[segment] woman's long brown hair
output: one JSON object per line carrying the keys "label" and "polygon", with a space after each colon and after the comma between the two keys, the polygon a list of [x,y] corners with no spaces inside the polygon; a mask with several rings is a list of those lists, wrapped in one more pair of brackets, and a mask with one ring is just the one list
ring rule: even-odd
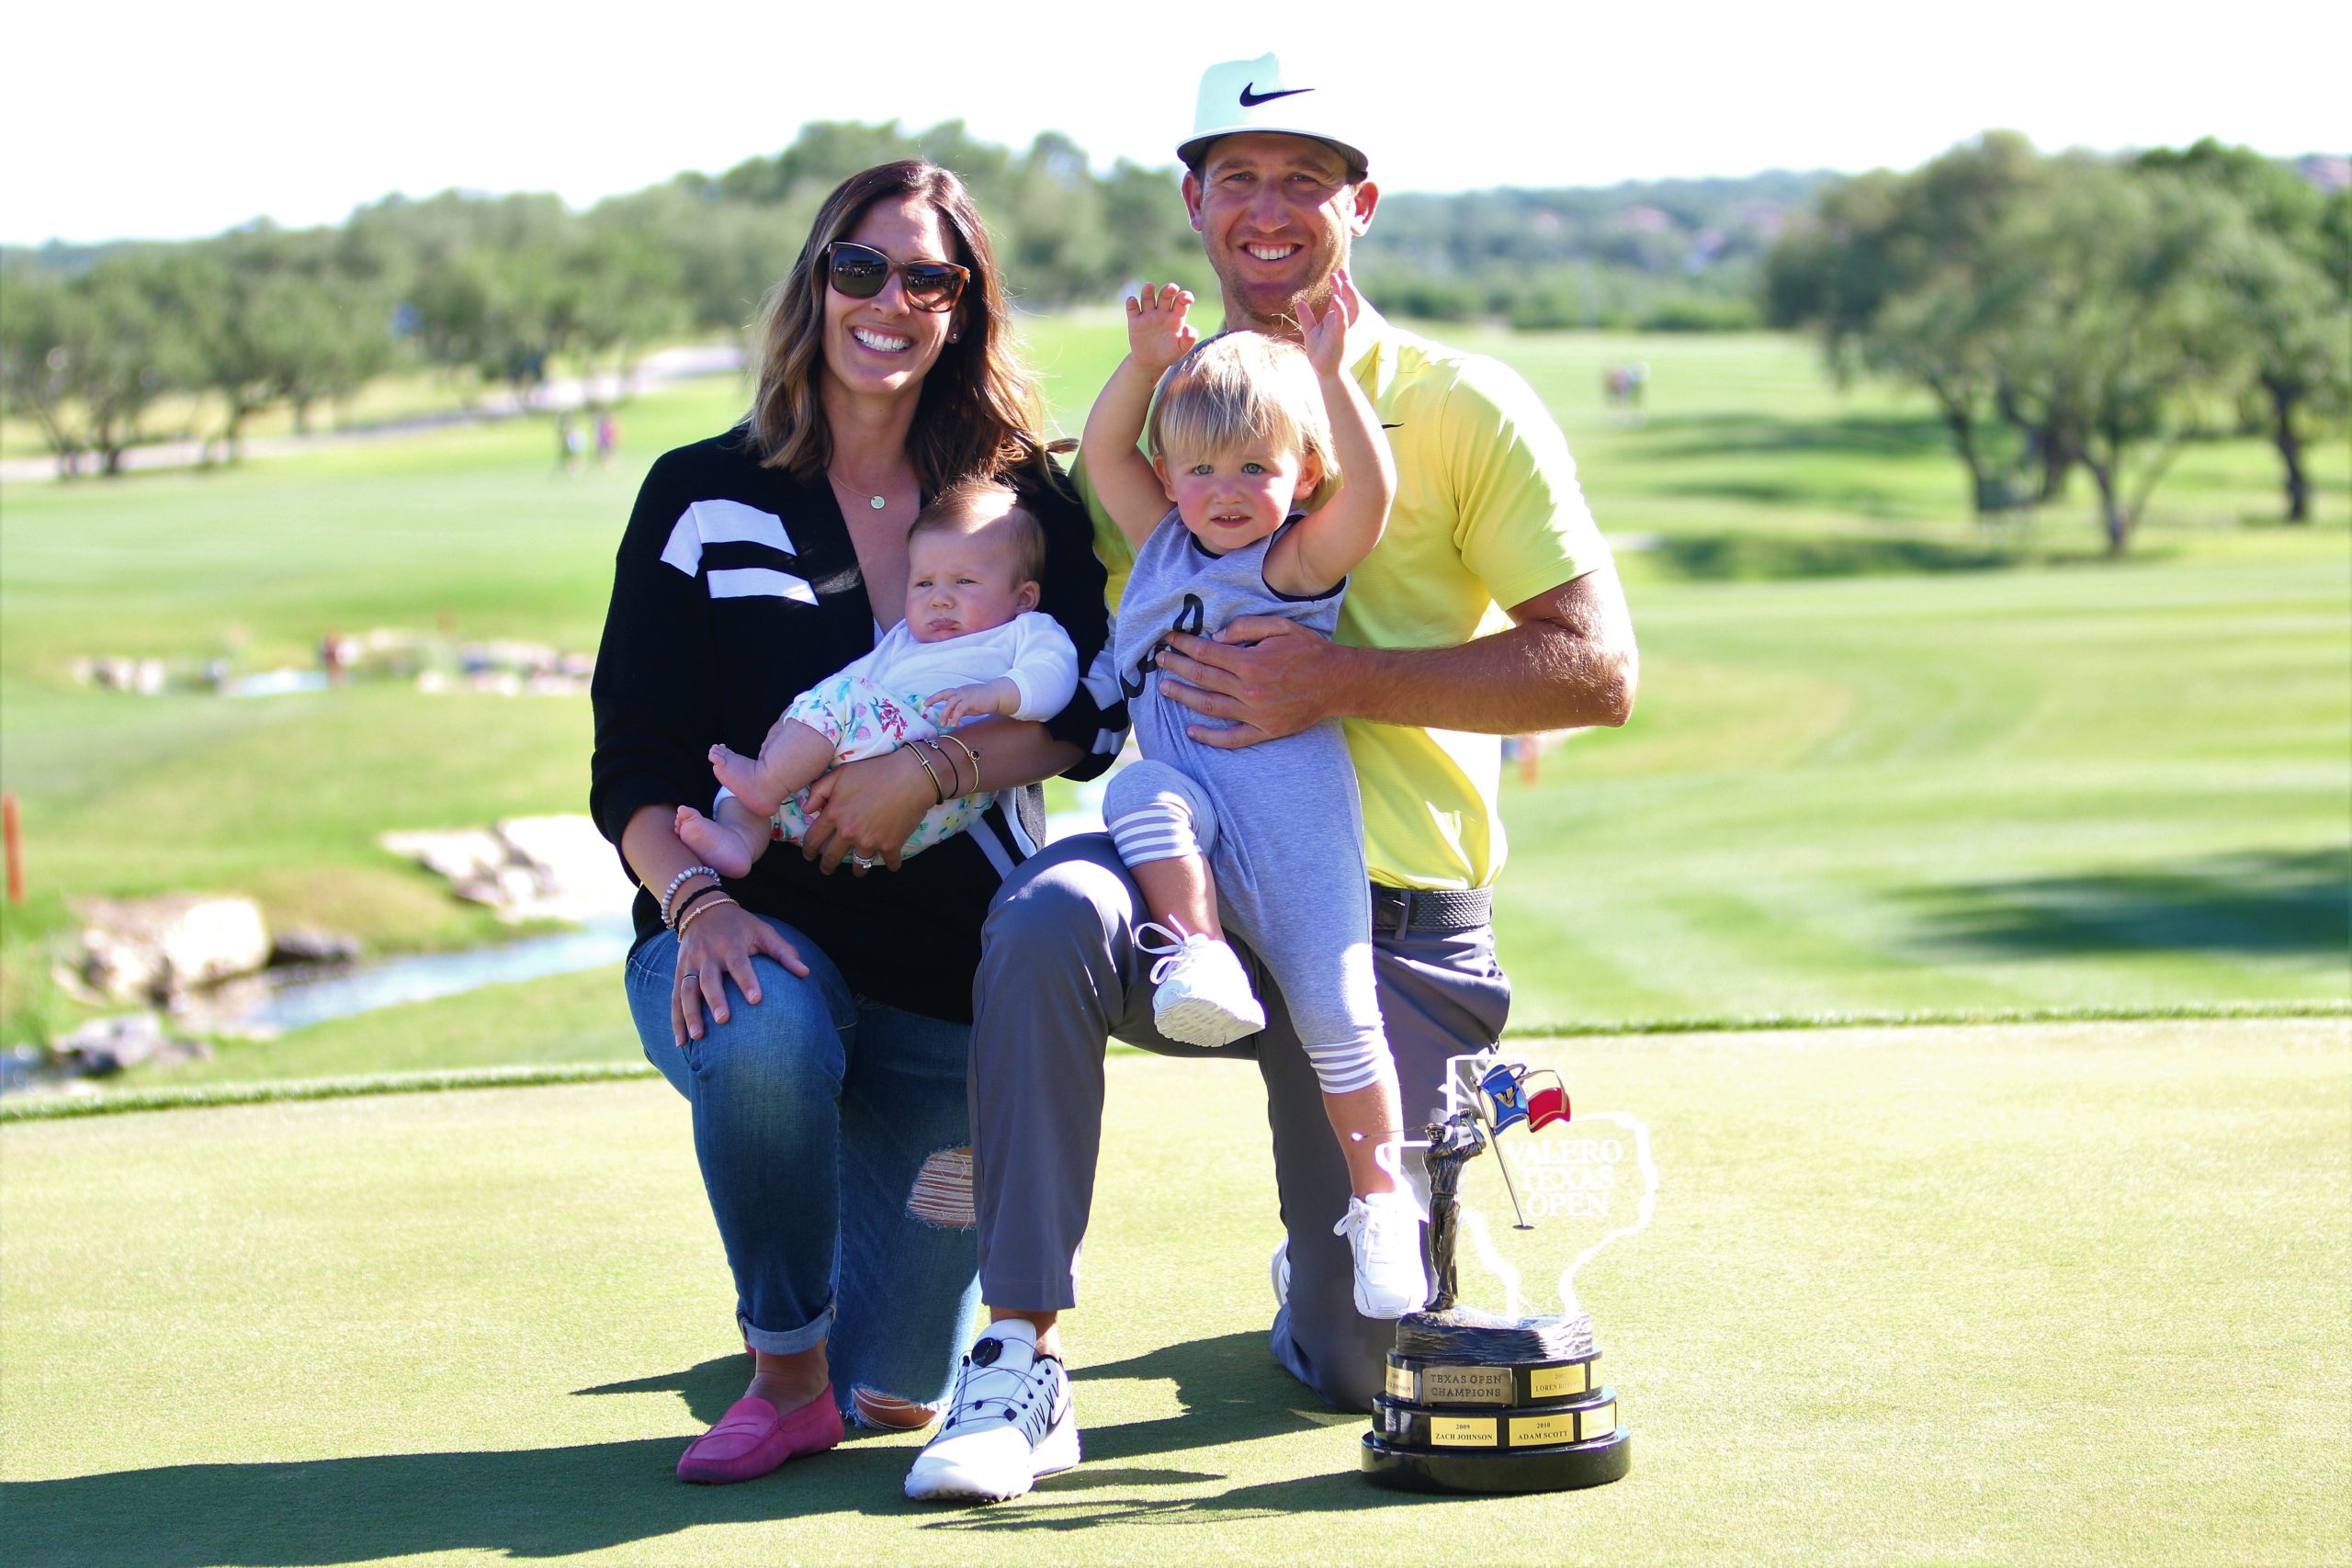
{"label": "woman's long brown hair", "polygon": [[946,344],[923,380],[907,452],[926,495],[967,474],[1025,479],[1051,485],[1058,479],[1038,432],[1043,418],[1035,378],[1012,349],[1009,318],[988,234],[969,194],[954,172],[922,160],[903,160],[872,167],[844,180],[827,198],[790,273],[768,292],[759,321],[760,363],[756,396],[744,422],[765,467],[786,468],[806,483],[820,478],[832,456],[832,443],[816,383],[821,366],[827,245],[848,235],[876,200],[912,197],[932,205],[952,243],[955,260],[973,274],[954,313],[961,337]]}

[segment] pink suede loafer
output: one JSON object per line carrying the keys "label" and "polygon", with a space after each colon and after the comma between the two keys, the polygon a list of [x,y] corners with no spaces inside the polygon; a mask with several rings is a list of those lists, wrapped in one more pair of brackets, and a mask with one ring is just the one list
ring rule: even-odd
{"label": "pink suede loafer", "polygon": [[681,1482],[721,1485],[768,1474],[789,1460],[832,1449],[843,1439],[843,1425],[830,1385],[809,1404],[783,1417],[763,1398],[749,1395],[731,1405],[718,1422],[687,1447],[677,1464],[676,1475]]}

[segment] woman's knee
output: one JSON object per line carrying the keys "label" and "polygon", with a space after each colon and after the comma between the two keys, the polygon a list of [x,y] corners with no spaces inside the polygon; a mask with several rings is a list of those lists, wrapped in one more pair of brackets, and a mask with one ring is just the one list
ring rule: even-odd
{"label": "woman's knee", "polygon": [[763,1092],[837,1099],[847,1060],[842,1037],[844,1026],[821,987],[812,978],[795,976],[762,954],[751,960],[762,999],[754,1005],[730,979],[725,986],[728,1017],[722,1023],[706,1008],[704,1037],[687,1043],[684,1055],[702,1086],[731,1093]]}

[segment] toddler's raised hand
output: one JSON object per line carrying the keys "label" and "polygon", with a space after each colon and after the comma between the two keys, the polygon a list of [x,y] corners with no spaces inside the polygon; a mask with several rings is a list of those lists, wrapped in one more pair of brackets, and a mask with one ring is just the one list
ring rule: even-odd
{"label": "toddler's raised hand", "polygon": [[1342,368],[1347,328],[1362,314],[1365,305],[1345,269],[1336,270],[1333,276],[1333,290],[1329,305],[1319,316],[1303,299],[1297,306],[1305,352],[1318,376],[1336,375]]}
{"label": "toddler's raised hand", "polygon": [[1140,285],[1138,294],[1125,299],[1131,354],[1137,366],[1156,379],[1194,346],[1200,333],[1186,319],[1190,308],[1196,300],[1192,292],[1171,283],[1156,287],[1147,282]]}

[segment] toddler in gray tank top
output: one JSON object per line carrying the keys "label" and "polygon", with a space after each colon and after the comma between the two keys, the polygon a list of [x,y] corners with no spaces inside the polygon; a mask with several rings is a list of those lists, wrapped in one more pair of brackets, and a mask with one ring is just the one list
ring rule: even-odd
{"label": "toddler in gray tank top", "polygon": [[[1262,1030],[1266,1015],[1227,932],[1247,943],[1277,987],[1319,1082],[1355,1195],[1339,1229],[1351,1240],[1359,1312],[1391,1318],[1421,1306],[1427,1296],[1416,1207],[1396,1175],[1399,1100],[1374,988],[1362,818],[1352,766],[1336,718],[1293,735],[1237,743],[1229,727],[1167,696],[1159,659],[1171,632],[1211,637],[1251,617],[1283,617],[1327,637],[1334,631],[1347,574],[1378,542],[1394,487],[1393,465],[1370,405],[1344,371],[1346,328],[1362,305],[1342,272],[1323,311],[1301,305],[1303,345],[1238,331],[1193,345],[1189,294],[1168,285],[1127,300],[1130,350],[1091,411],[1082,445],[1093,493],[1137,552],[1120,603],[1114,649],[1142,759],[1113,777],[1102,812],[1152,919],[1137,935],[1155,939],[1155,1024],[1169,1041],[1221,1046]],[[1150,458],[1136,450],[1148,412]]]}

